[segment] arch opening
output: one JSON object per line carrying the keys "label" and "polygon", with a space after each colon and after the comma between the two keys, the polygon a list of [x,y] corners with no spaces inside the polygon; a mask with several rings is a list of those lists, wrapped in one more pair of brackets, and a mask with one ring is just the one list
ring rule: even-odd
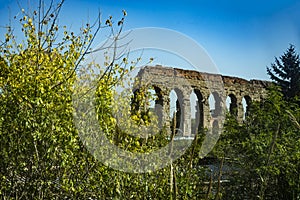
{"label": "arch opening", "polygon": [[209,104],[211,117],[216,118],[214,117],[218,117],[221,113],[221,99],[218,93],[216,92],[212,92],[209,97]]}
{"label": "arch opening", "polygon": [[183,122],[182,105],[182,101],[183,97],[182,93],[179,89],[175,88],[176,89],[172,89],[169,96],[170,100],[170,117],[171,121],[170,125],[171,131],[175,131],[175,135],[176,134],[182,133]]}
{"label": "arch opening", "polygon": [[236,95],[230,94],[229,94],[226,99],[226,107],[228,111],[232,116],[237,117],[238,115],[237,99],[235,96]]}
{"label": "arch opening", "polygon": [[250,96],[246,95],[245,95],[242,100],[243,110],[243,120],[245,120],[248,115],[249,117],[250,112],[250,108],[251,104],[252,101]]}
{"label": "arch opening", "polygon": [[191,115],[191,134],[197,134],[199,130],[201,130],[203,127],[204,119],[203,114],[204,116],[203,109],[203,97],[199,89],[196,89],[194,88],[191,93],[190,95]]}
{"label": "arch opening", "polygon": [[163,106],[163,98],[162,93],[160,88],[156,86],[151,86],[149,87],[144,87],[134,90],[133,93],[131,100],[131,115],[137,115],[143,119],[145,115],[149,116],[150,112],[157,115],[158,116],[158,120],[161,121],[162,120]]}
{"label": "arch opening", "polygon": [[[163,98],[162,91],[159,87],[155,86],[151,86],[154,88],[150,90],[152,95],[152,97],[150,105],[151,105],[154,112],[158,117],[159,122],[162,123],[163,117],[163,110],[164,102]],[[154,107],[153,105],[154,103]]]}

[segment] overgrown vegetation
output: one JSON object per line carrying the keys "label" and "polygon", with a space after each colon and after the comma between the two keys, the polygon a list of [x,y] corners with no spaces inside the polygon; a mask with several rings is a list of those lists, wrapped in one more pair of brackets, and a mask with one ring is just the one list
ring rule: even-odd
{"label": "overgrown vegetation", "polygon": [[[60,27],[57,23],[58,16],[64,1],[58,3],[52,2],[48,7],[40,0],[38,8],[31,13],[22,10],[22,16],[18,16],[24,37],[22,41],[14,35],[12,27],[8,27],[7,33],[0,45],[0,161],[0,195],[2,199],[300,199],[300,137],[299,130],[300,110],[296,96],[286,99],[277,87],[270,88],[268,97],[262,102],[252,102],[250,113],[242,124],[238,124],[232,116],[228,115],[222,136],[212,154],[214,158],[211,163],[209,157],[204,159],[198,157],[205,130],[200,131],[190,147],[181,158],[164,168],[153,172],[138,174],[128,173],[111,169],[95,159],[80,139],[73,120],[74,106],[71,98],[78,94],[82,101],[90,101],[89,88],[81,87],[80,91],[75,92],[77,76],[80,65],[89,52],[93,41],[99,31],[103,28],[113,29],[117,25],[116,40],[121,31],[126,14],[124,10],[122,18],[115,26],[109,16],[104,26],[98,18],[94,24],[88,24],[76,34]],[[105,130],[112,143],[132,152],[150,152],[170,142],[170,137],[164,137],[168,134],[163,131],[158,135],[143,139],[134,137],[119,129],[111,112],[117,106],[113,103],[114,87],[120,78],[133,68],[135,62],[129,66],[126,58],[118,61],[114,55],[105,61],[105,70],[96,79],[97,112],[100,124]],[[137,111],[129,116],[140,125],[149,123],[149,111],[142,104],[142,112]],[[139,101],[145,101],[149,95],[146,91],[140,91],[137,97]],[[79,72],[81,78],[86,76],[89,72]],[[101,67],[93,63],[88,63],[92,67]],[[84,81],[92,81],[87,77]]]}
{"label": "overgrown vegetation", "polygon": [[300,178],[299,174],[300,164],[300,128],[298,122],[300,118],[300,113],[299,106],[295,103],[284,100],[282,93],[276,88],[270,88],[268,97],[262,102],[254,102],[251,106],[250,114],[242,124],[238,124],[230,114],[227,118],[224,131],[215,149],[215,154],[222,158],[226,158],[224,164],[231,168],[227,176],[230,182],[223,189],[223,199],[299,199],[300,191]]}

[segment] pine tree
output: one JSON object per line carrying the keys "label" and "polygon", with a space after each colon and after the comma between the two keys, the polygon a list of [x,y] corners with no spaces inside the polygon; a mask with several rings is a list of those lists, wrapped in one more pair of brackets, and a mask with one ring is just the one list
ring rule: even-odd
{"label": "pine tree", "polygon": [[290,99],[300,95],[300,62],[299,55],[295,52],[295,48],[294,45],[290,45],[290,46],[287,50],[279,59],[275,57],[275,63],[272,63],[270,69],[268,66],[267,68],[267,72],[271,79],[274,81],[281,87],[282,91],[286,98]]}

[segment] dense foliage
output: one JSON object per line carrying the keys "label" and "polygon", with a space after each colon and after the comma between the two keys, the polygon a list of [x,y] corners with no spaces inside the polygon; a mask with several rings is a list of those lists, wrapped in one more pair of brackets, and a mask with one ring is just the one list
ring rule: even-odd
{"label": "dense foliage", "polygon": [[[163,169],[147,173],[137,174],[114,170],[97,161],[87,149],[79,135],[73,119],[74,109],[73,96],[79,97],[82,102],[89,102],[91,96],[89,88],[82,87],[74,92],[78,82],[76,74],[80,74],[82,82],[89,82],[93,71],[84,72],[80,71],[80,65],[87,54],[98,31],[105,27],[112,28],[113,22],[111,16],[103,27],[99,20],[93,25],[88,24],[80,30],[79,34],[70,31],[65,27],[61,28],[57,23],[58,16],[63,0],[55,5],[53,1],[47,10],[40,1],[38,9],[29,14],[23,10],[19,19],[24,39],[16,38],[10,26],[0,46],[0,182],[0,199],[300,199],[300,139],[299,130],[300,108],[290,98],[288,102],[276,88],[270,89],[268,98],[261,102],[253,102],[250,113],[242,124],[238,124],[234,118],[228,116],[222,136],[212,154],[215,158],[200,158],[199,153],[205,130],[200,131],[193,143],[183,156]],[[113,144],[129,151],[146,153],[157,149],[174,140],[163,129],[159,135],[143,138],[135,137],[120,129],[120,123],[129,125],[126,120],[131,119],[137,123],[131,126],[149,125],[150,120],[156,123],[147,107],[149,92],[141,88],[132,101],[135,103],[142,102],[137,110],[117,123],[112,113],[120,105],[128,104],[125,97],[123,102],[114,103],[113,97],[116,92],[114,88],[121,76],[127,73],[127,59],[122,59],[118,64],[114,56],[105,61],[105,72],[96,63],[87,63],[92,67],[99,67],[100,76],[96,76],[96,109],[100,127],[104,127],[108,137]],[[119,22],[117,34],[120,33],[126,12],[124,10],[122,18]]]}
{"label": "dense foliage", "polygon": [[[66,27],[62,27],[57,24],[58,17],[63,1],[55,5],[53,1],[47,9],[45,2],[40,1],[38,9],[28,14],[23,8],[18,18],[24,38],[17,38],[12,27],[8,26],[6,35],[0,46],[0,139],[1,150],[0,155],[0,195],[2,199],[110,199],[114,198],[123,199],[142,199],[146,198],[159,199],[167,198],[171,196],[183,198],[196,197],[201,195],[203,184],[200,180],[205,171],[192,168],[192,162],[197,163],[197,159],[193,159],[195,152],[186,155],[186,158],[173,165],[174,169],[166,168],[147,174],[131,174],[114,170],[97,161],[88,151],[80,139],[73,120],[74,109],[72,99],[76,95],[82,95],[82,101],[88,101],[88,88],[83,87],[75,94],[77,71],[89,50],[93,40],[99,30],[104,27],[112,28],[113,24],[111,16],[103,27],[99,20],[93,25],[88,24],[80,30],[79,34],[69,31]],[[126,69],[115,62],[115,58],[111,58],[109,62],[105,63],[106,70],[102,73],[99,79],[96,92],[98,105],[96,109],[101,118],[100,125],[109,125],[110,136],[118,132],[110,112],[112,108],[111,97],[114,92],[113,87],[122,74],[126,74]],[[115,143],[122,147],[130,150],[143,152],[145,147],[145,141],[136,139],[121,132],[116,138],[112,138]],[[118,24],[120,30],[127,12],[123,11],[123,17]],[[170,188],[170,173],[175,178],[171,180],[176,186]],[[148,147],[152,147],[155,141],[148,139]],[[137,118],[141,113],[137,113],[131,118]],[[187,168],[186,159],[191,159]],[[120,63],[127,64],[126,58]],[[124,138],[130,139],[126,144]],[[148,122],[145,117],[143,123]],[[85,81],[90,81],[88,77]]]}
{"label": "dense foliage", "polygon": [[292,102],[287,102],[277,87],[269,89],[269,95],[263,102],[254,102],[251,106],[250,114],[242,124],[238,124],[234,118],[229,115],[226,121],[224,133],[219,141],[215,151],[218,156],[226,158],[224,163],[229,169],[227,176],[231,182],[224,187],[223,196],[226,199],[299,199],[300,195],[300,128],[299,123],[300,115],[300,109],[298,105]]}

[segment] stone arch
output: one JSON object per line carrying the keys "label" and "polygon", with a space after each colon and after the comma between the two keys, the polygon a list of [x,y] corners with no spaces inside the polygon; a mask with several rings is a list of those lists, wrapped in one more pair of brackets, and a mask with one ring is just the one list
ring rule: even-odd
{"label": "stone arch", "polygon": [[243,111],[243,119],[245,119],[248,115],[249,117],[250,109],[252,101],[251,97],[248,95],[244,95],[242,99]]}
{"label": "stone arch", "polygon": [[237,118],[238,114],[238,110],[237,99],[235,95],[231,93],[231,94],[228,95],[226,99],[226,104],[227,110],[228,110],[230,114],[236,118]]}
{"label": "stone arch", "polygon": [[215,92],[210,93],[209,98],[210,111],[211,117],[216,118],[214,117],[218,117],[221,113],[222,109],[221,105],[221,101],[222,101],[220,96],[218,92],[214,91]]}
{"label": "stone arch", "polygon": [[[159,86],[155,85],[153,85],[143,88],[138,88],[133,90],[133,94],[131,100],[131,113],[134,113],[142,108],[144,109],[143,112],[154,111],[160,119],[161,120],[162,120],[164,101],[162,91],[162,90]],[[148,92],[152,95],[154,95],[154,99],[155,99],[152,106],[150,100],[152,99],[145,99],[145,101],[148,101],[149,105],[141,105],[142,102],[139,102],[139,100],[138,96],[139,92],[142,92],[142,90],[147,90],[143,92]]]}
{"label": "stone arch", "polygon": [[[184,121],[183,120],[183,91],[177,88],[173,88],[170,92],[169,96],[170,100],[170,114],[171,124],[170,122],[171,131],[175,130],[175,134],[182,133],[183,125]],[[175,124],[175,128],[174,126]]]}
{"label": "stone arch", "polygon": [[[170,123],[171,121],[169,116],[170,109],[169,105],[170,101],[169,95],[171,90],[175,87],[179,88],[176,93],[180,100],[180,93],[183,93],[182,98],[177,104],[180,108],[182,112],[180,118],[184,120],[183,125],[184,125],[183,129],[186,136],[191,130],[191,118],[190,120],[191,103],[189,97],[191,92],[191,88],[196,87],[201,91],[205,101],[203,102],[204,112],[204,127],[208,128],[212,126],[212,120],[218,119],[220,127],[222,126],[221,119],[225,116],[221,116],[224,114],[223,110],[226,106],[224,104],[226,99],[225,92],[227,96],[231,92],[237,99],[238,114],[237,121],[242,123],[244,111],[246,111],[249,116],[249,107],[251,103],[251,100],[260,101],[267,94],[266,87],[272,82],[257,80],[247,80],[236,77],[225,76],[221,76],[222,78],[225,91],[219,91],[221,88],[216,83],[216,77],[220,77],[213,74],[206,73],[163,66],[145,66],[139,71],[137,77],[141,80],[137,84],[138,86],[141,81],[144,83],[149,83],[153,85],[159,85],[163,93],[163,99],[157,104],[159,105],[164,104],[164,123],[166,127],[170,127]],[[216,91],[219,93],[212,92],[212,96],[218,101],[214,101],[214,110],[210,109],[209,95],[211,91]],[[244,95],[249,97],[245,97],[244,101],[247,107],[243,110],[242,99]],[[179,89],[182,92],[178,92]],[[175,106],[176,108],[176,101]]]}
{"label": "stone arch", "polygon": [[[204,120],[203,98],[203,96],[199,89],[195,88],[194,87],[190,94],[191,110],[191,115],[192,113],[191,120],[191,133],[194,134],[198,133],[199,130],[203,128]],[[192,95],[194,95],[194,99],[192,99]]]}

